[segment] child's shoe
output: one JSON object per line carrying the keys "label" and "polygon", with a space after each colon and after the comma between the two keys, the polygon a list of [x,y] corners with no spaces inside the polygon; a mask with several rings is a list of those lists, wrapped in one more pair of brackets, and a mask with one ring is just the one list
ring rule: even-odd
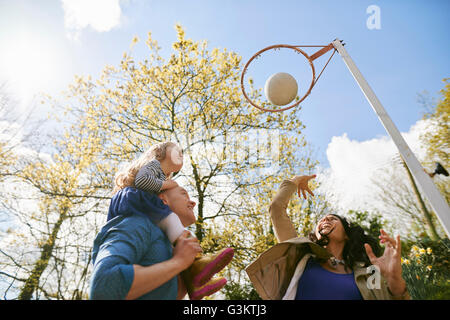
{"label": "child's shoe", "polygon": [[217,273],[230,263],[234,255],[234,251],[233,248],[225,248],[217,253],[208,255],[204,255],[200,257],[195,259],[193,263],[189,268],[190,273],[193,279],[192,282],[193,286],[198,288],[204,285]]}
{"label": "child's shoe", "polygon": [[194,292],[189,293],[190,300],[200,300],[206,296],[212,295],[214,293],[220,290],[227,282],[226,278],[221,277],[219,278],[212,279],[203,286],[201,287],[195,287],[193,291]]}

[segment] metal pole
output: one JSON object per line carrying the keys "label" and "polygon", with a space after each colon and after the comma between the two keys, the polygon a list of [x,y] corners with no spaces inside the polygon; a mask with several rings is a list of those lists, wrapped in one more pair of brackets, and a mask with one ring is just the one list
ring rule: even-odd
{"label": "metal pole", "polygon": [[428,199],[431,205],[443,227],[448,237],[450,238],[450,209],[447,203],[439,192],[431,179],[425,172],[423,168],[403,138],[395,125],[384,109],[381,103],[353,61],[338,38],[331,42],[343,59],[350,72],[356,81],[386,130],[394,142],[415,179]]}
{"label": "metal pole", "polygon": [[433,223],[431,215],[426,206],[422,198],[418,189],[415,181],[408,167],[405,162],[405,161],[402,160],[402,164],[405,168],[409,179],[413,188],[414,193],[418,202],[423,215],[428,226],[429,235],[432,240],[437,240],[439,239],[439,235],[437,234],[436,229]]}

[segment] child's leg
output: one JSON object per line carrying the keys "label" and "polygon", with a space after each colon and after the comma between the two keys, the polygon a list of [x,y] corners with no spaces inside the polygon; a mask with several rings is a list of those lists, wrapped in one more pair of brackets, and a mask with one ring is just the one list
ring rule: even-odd
{"label": "child's leg", "polygon": [[174,244],[176,241],[181,235],[185,230],[185,229],[178,216],[174,213],[170,213],[167,217],[161,220],[158,224],[158,225],[163,231],[166,235],[171,243]]}
{"label": "child's leg", "polygon": [[214,254],[203,255],[203,256],[195,259],[193,263],[188,269],[192,275],[192,279],[194,287],[200,287],[204,285],[217,273],[230,263],[234,255],[234,251],[233,248],[226,248]]}
{"label": "child's leg", "polygon": [[182,271],[181,276],[182,281],[184,285],[189,296],[190,300],[200,300],[206,296],[208,296],[218,291],[223,288],[227,281],[226,279],[222,277],[211,279],[205,284],[199,287],[194,287],[191,273],[189,269],[185,269],[187,270]]}
{"label": "child's leg", "polygon": [[226,278],[221,277],[220,278],[216,278],[212,279],[206,283],[206,284],[199,288],[195,288],[195,291],[190,294],[189,293],[190,300],[200,300],[206,296],[212,295],[213,294],[223,288],[227,282]]}
{"label": "child's leg", "polygon": [[[217,253],[208,255],[203,255],[199,253],[191,266],[186,271],[187,276],[184,276],[185,284],[189,292],[203,286],[217,273],[222,270],[225,266],[229,264],[233,257],[235,251],[231,248],[225,248]],[[173,245],[185,230],[179,218],[176,214],[172,213],[160,221],[158,225],[165,233]]]}

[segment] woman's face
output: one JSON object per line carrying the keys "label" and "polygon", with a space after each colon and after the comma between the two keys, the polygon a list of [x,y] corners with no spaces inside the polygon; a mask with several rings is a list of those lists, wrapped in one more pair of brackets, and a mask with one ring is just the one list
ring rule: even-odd
{"label": "woman's face", "polygon": [[339,242],[347,240],[348,238],[345,232],[344,226],[339,218],[333,215],[329,214],[322,218],[318,223],[315,230],[315,234],[317,239],[321,239],[323,235],[327,235],[330,241],[337,241]]}

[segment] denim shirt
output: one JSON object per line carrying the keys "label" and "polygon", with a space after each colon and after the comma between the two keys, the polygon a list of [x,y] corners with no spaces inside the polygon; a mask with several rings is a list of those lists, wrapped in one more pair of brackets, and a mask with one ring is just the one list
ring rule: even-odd
{"label": "denim shirt", "polygon": [[[134,277],[133,264],[148,266],[168,260],[173,256],[171,243],[162,231],[144,214],[135,213],[130,215],[119,215],[109,220],[99,233],[94,241],[92,260],[94,265],[90,285],[90,299],[111,300],[125,299],[131,287]],[[155,299],[159,300],[176,299],[178,288],[177,278],[176,276],[159,287],[137,298],[141,300],[150,300]]]}

